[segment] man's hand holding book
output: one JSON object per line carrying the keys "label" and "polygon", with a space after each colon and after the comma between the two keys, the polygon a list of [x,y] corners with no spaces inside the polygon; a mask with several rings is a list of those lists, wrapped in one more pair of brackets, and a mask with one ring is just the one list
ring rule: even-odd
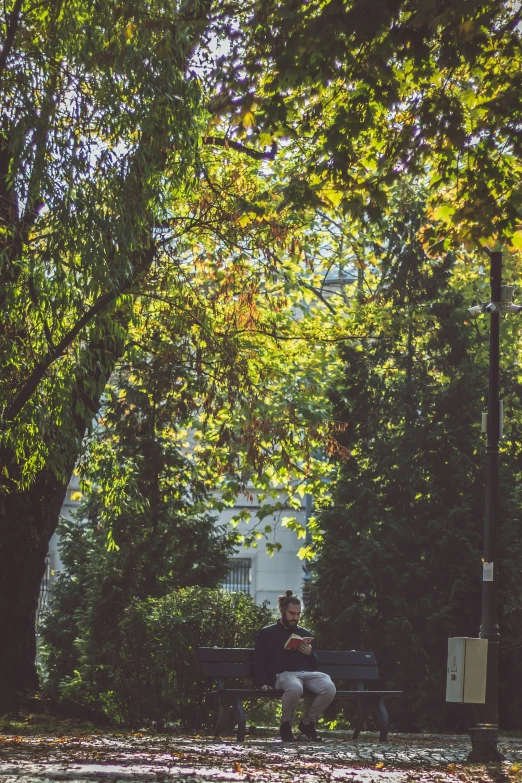
{"label": "man's hand holding book", "polygon": [[304,638],[295,634],[291,634],[291,636],[287,640],[284,646],[284,650],[298,651],[306,655],[311,655],[312,651],[311,642],[312,644],[313,638],[311,637],[306,637]]}

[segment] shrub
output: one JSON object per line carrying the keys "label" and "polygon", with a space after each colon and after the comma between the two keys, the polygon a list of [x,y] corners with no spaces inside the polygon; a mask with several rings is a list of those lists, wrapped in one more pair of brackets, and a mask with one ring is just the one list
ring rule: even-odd
{"label": "shrub", "polygon": [[272,614],[265,604],[257,605],[250,596],[240,593],[228,593],[219,589],[205,589],[191,587],[178,590],[163,598],[142,600],[128,607],[119,626],[120,647],[116,652],[113,684],[116,701],[125,720],[134,726],[152,720],[159,723],[178,722],[184,728],[201,728],[209,725],[210,714],[216,705],[208,696],[211,683],[202,677],[196,651],[201,646],[238,647],[252,646],[258,629],[272,621]]}

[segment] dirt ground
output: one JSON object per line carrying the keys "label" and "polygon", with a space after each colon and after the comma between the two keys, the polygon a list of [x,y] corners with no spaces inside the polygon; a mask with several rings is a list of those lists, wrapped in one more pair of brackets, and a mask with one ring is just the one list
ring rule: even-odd
{"label": "dirt ground", "polygon": [[294,745],[283,745],[276,736],[250,737],[243,743],[238,743],[231,737],[220,740],[196,735],[175,736],[137,732],[108,732],[97,734],[66,730],[52,733],[3,734],[0,738],[0,783],[42,783],[49,781],[70,781],[76,783],[99,781],[172,781],[176,783],[221,783],[225,781],[260,783],[344,783],[459,783],[522,783],[522,739],[502,737],[500,746],[507,760],[501,764],[467,765],[466,759],[470,746],[468,736],[393,734],[386,744],[379,743],[377,734],[366,733],[356,742],[341,732],[323,732],[324,740],[320,745],[302,741]]}

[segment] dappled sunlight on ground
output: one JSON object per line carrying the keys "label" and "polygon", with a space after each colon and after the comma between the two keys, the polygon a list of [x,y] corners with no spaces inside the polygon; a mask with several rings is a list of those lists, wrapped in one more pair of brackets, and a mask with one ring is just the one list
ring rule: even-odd
{"label": "dappled sunlight on ground", "polygon": [[283,745],[278,738],[249,738],[242,744],[230,738],[219,741],[206,737],[192,736],[150,735],[137,732],[125,734],[46,736],[0,736],[0,783],[42,783],[46,781],[112,781],[194,781],[198,783],[230,781],[289,783],[342,783],[457,783],[462,780],[471,783],[522,783],[522,739],[502,738],[501,747],[508,760],[502,764],[466,766],[465,759],[470,748],[468,736],[430,735],[391,735],[388,744],[379,743],[377,734],[365,733],[357,743],[338,733],[324,732],[325,741],[319,745],[305,741],[292,745]]}

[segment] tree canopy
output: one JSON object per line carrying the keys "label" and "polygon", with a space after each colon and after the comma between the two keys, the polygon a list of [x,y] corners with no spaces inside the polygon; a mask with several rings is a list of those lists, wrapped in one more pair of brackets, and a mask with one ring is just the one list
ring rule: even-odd
{"label": "tree canopy", "polygon": [[[374,219],[385,211],[390,186],[406,173],[427,177],[434,209],[424,237],[435,249],[462,241],[480,242],[489,237],[510,239],[520,221],[520,11],[513,3],[496,0],[489,2],[372,2],[370,14],[366,3],[333,1],[324,3],[263,3],[245,6],[234,19],[231,51],[218,59],[216,73],[222,80],[221,91],[210,105],[215,112],[230,116],[239,136],[246,135],[262,144],[272,135],[291,150],[293,164],[288,174],[285,198],[311,204],[340,202],[346,214]],[[513,241],[520,248],[520,233]]]}
{"label": "tree canopy", "polygon": [[197,452],[229,496],[254,478],[266,490],[283,481],[290,491],[324,491],[322,449],[332,446],[330,413],[321,380],[339,372],[338,343],[359,341],[366,329],[379,333],[379,285],[364,299],[367,321],[353,319],[347,294],[329,305],[323,292],[324,273],[338,262],[367,284],[363,269],[384,235],[398,185],[408,176],[427,189],[428,212],[418,240],[435,258],[443,249],[498,239],[520,246],[520,9],[497,0],[373,2],[371,15],[361,2],[211,2],[207,0],[140,0],[97,3],[11,0],[5,6],[0,55],[0,89],[4,109],[0,126],[0,341],[1,472],[0,625],[12,627],[13,646],[0,651],[2,688],[35,686],[33,621],[46,552],[84,438],[98,417],[106,385],[119,362],[131,366],[141,350],[191,368],[190,381],[178,383],[179,403],[201,423]]}
{"label": "tree canopy", "polygon": [[[476,636],[480,623],[480,591],[484,501],[485,445],[480,419],[488,373],[488,323],[470,317],[466,309],[476,296],[487,297],[487,283],[465,254],[450,254],[435,260],[423,253],[418,232],[424,222],[422,198],[403,187],[388,226],[387,260],[365,273],[379,292],[380,316],[361,308],[359,319],[374,318],[375,331],[371,338],[342,348],[344,379],[330,391],[337,419],[346,425],[338,431],[339,473],[332,486],[333,500],[318,511],[314,524],[317,552],[309,596],[310,612],[320,640],[340,648],[374,649],[387,687],[404,690],[405,700],[393,710],[398,728],[410,731],[456,726],[464,730],[463,716],[444,703],[448,638],[454,636]],[[522,717],[515,683],[520,675],[514,649],[519,642],[521,595],[519,572],[520,415],[519,326],[515,318],[503,323],[503,393],[506,411],[502,457],[499,567],[501,603],[501,726],[518,728]],[[507,261],[506,276],[514,274],[517,264]]]}

